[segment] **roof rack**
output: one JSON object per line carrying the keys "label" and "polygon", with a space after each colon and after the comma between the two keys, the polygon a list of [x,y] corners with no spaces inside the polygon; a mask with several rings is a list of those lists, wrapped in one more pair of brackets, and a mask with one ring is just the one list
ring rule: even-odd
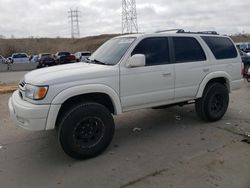
{"label": "roof rack", "polygon": [[176,31],[176,33],[182,32],[186,32],[182,29],[169,29],[167,30],[161,30],[154,32],[157,33],[162,33],[167,32]]}
{"label": "roof rack", "polygon": [[177,31],[177,33],[181,33],[194,34],[206,34],[217,35],[219,34],[215,31],[199,31],[197,32],[187,31],[181,30],[183,31]]}
{"label": "roof rack", "polygon": [[156,33],[162,33],[167,32],[176,31],[176,33],[180,33],[191,34],[203,34],[216,35],[220,35],[215,31],[197,31],[199,32],[186,31],[183,29],[171,29],[167,30],[162,30],[154,32]]}

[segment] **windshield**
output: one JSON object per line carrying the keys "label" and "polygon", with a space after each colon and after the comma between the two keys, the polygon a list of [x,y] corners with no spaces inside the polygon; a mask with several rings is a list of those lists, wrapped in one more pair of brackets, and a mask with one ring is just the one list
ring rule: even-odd
{"label": "windshield", "polygon": [[83,53],[80,55],[85,56],[91,56],[91,53]]}
{"label": "windshield", "polygon": [[247,48],[248,49],[250,49],[250,43],[246,44]]}
{"label": "windshield", "polygon": [[58,56],[69,56],[71,54],[68,52],[60,52],[59,51]]}
{"label": "windshield", "polygon": [[101,62],[104,64],[110,65],[114,65],[118,63],[122,57],[126,52],[135,39],[134,37],[129,37],[125,38],[115,38],[110,40],[105,43],[93,53],[93,55],[88,59],[91,61],[97,62]]}
{"label": "windshield", "polygon": [[13,58],[27,58],[27,55],[25,54],[17,54],[13,55]]}
{"label": "windshield", "polygon": [[51,54],[49,53],[43,53],[45,54],[41,54],[41,57],[51,56]]}

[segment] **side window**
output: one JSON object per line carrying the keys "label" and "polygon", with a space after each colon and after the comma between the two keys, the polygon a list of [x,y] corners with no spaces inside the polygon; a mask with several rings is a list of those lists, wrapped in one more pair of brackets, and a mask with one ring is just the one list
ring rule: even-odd
{"label": "side window", "polygon": [[175,54],[175,62],[178,63],[191,62],[198,61],[202,61],[206,60],[206,57],[204,52],[201,46],[198,41],[194,38],[190,37],[173,37],[173,41]]}
{"label": "side window", "polygon": [[233,58],[237,57],[237,53],[236,49],[234,45],[231,41],[231,40],[225,37],[203,36],[202,38],[207,44],[211,50],[214,55],[216,59],[226,59]]}
{"label": "side window", "polygon": [[167,64],[170,62],[169,53],[169,48],[168,39],[165,37],[159,37],[157,38],[148,38],[141,41],[135,48],[131,55],[138,54],[144,54],[146,57],[146,66],[151,66],[156,65]]}

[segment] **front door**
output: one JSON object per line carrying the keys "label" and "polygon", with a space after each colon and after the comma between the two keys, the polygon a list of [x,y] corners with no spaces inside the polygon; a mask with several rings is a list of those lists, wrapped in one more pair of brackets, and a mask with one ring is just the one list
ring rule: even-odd
{"label": "front door", "polygon": [[168,37],[154,37],[144,39],[137,45],[131,54],[131,56],[138,54],[144,54],[146,58],[146,66],[144,67],[127,68],[126,66],[120,68],[120,94],[122,106],[124,111],[154,106],[162,105],[174,99],[174,65],[170,63],[169,48]]}

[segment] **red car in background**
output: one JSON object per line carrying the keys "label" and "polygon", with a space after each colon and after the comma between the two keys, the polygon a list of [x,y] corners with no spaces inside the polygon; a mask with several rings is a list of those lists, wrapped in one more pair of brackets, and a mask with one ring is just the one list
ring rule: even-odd
{"label": "red car in background", "polygon": [[76,62],[76,58],[75,55],[72,54],[68,52],[57,52],[55,55],[55,60],[57,64],[63,64],[74,63]]}

